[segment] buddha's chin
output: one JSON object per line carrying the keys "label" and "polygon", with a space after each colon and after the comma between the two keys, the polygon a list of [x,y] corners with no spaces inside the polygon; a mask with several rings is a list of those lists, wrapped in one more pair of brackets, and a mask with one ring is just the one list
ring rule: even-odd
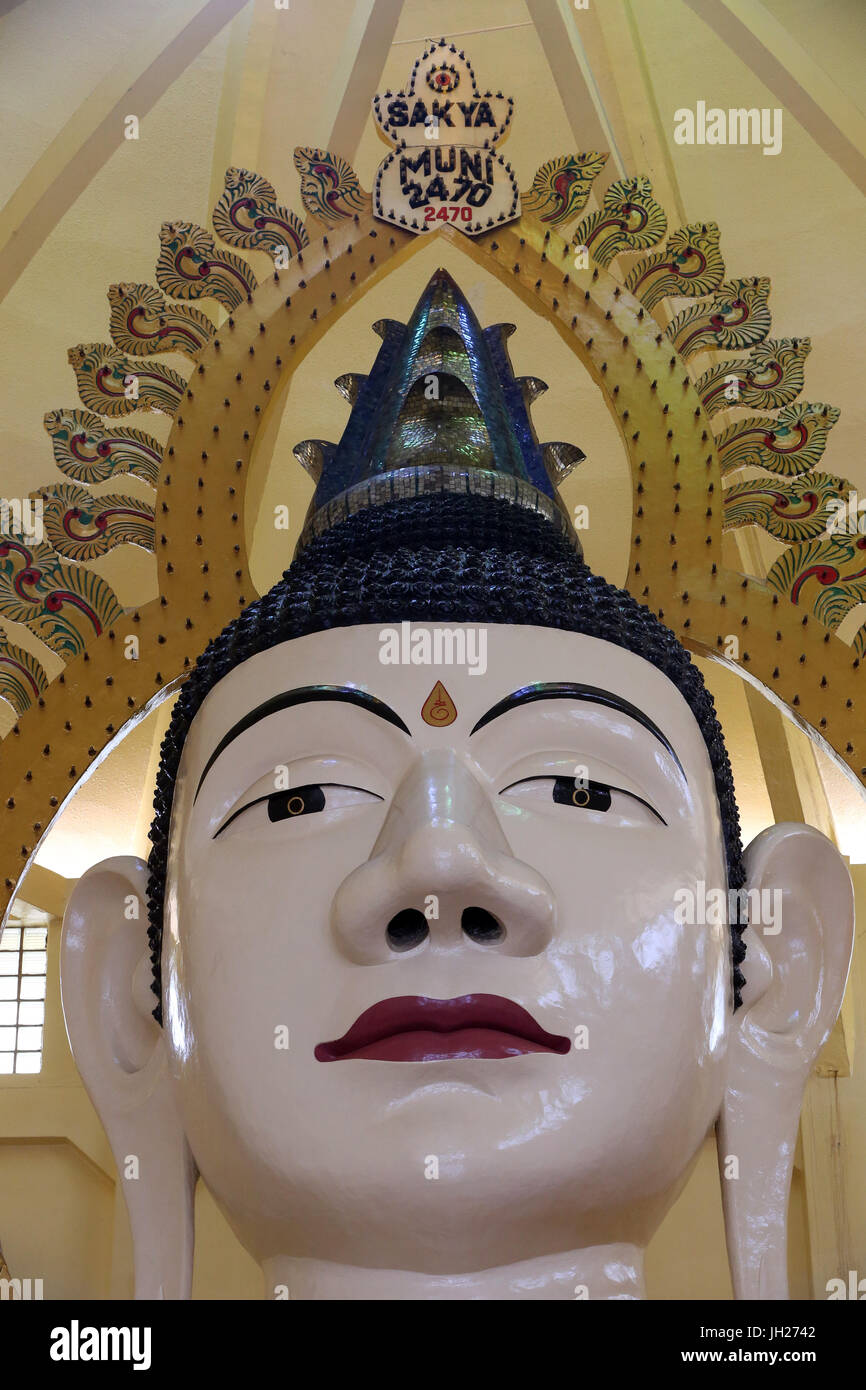
{"label": "buddha's chin", "polygon": [[248,1226],[226,1214],[239,1240],[261,1266],[275,1259],[315,1260],[362,1269],[400,1269],[435,1275],[458,1275],[523,1263],[563,1253],[627,1244],[643,1250],[663,1218],[667,1201],[590,1213],[575,1208],[571,1190],[546,1191],[539,1200],[527,1199],[526,1187],[497,1193],[495,1199],[479,1204],[475,1193],[461,1198],[455,1191],[434,1201],[418,1201],[415,1191],[393,1192],[385,1202],[380,1192],[355,1193],[352,1200],[330,1209],[323,1221],[311,1220],[310,1205],[299,1202],[285,1219]]}
{"label": "buddha's chin", "polygon": [[465,1134],[462,1149],[441,1139],[436,1147],[434,1126],[421,1137],[388,1131],[389,1142],[379,1147],[344,1144],[341,1149],[292,1156],[284,1171],[249,1171],[243,1181],[223,1173],[202,1173],[238,1238],[259,1264],[277,1257],[320,1260],[351,1266],[414,1270],[434,1274],[459,1274],[526,1261],[564,1251],[621,1243],[643,1247],[662,1219],[677,1185],[676,1178],[651,1194],[639,1191],[640,1183],[611,1189],[597,1164],[591,1172],[582,1167],[577,1148],[560,1135],[562,1142],[496,1147]]}

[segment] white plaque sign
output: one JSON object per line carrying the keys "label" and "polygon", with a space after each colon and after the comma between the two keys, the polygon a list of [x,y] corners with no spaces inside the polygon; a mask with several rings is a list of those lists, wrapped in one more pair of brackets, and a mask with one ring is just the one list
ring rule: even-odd
{"label": "white plaque sign", "polygon": [[508,133],[513,111],[513,97],[479,91],[471,65],[463,52],[444,39],[431,43],[412,68],[407,92],[384,92],[374,98],[374,115],[382,133],[397,146],[377,170],[373,196],[374,214],[381,219],[420,234],[450,222],[472,236],[520,216],[520,201],[515,173],[494,147]]}

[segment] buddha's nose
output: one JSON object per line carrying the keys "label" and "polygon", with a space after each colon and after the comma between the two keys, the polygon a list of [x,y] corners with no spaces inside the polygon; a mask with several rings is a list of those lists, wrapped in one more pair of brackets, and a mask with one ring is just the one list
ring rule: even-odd
{"label": "buddha's nose", "polygon": [[332,924],[342,950],[356,963],[373,964],[393,960],[416,947],[455,950],[482,947],[510,955],[540,954],[552,937],[556,915],[554,895],[544,876],[512,855],[487,789],[451,749],[424,753],[398,788],[370,858],[345,878],[333,899]]}

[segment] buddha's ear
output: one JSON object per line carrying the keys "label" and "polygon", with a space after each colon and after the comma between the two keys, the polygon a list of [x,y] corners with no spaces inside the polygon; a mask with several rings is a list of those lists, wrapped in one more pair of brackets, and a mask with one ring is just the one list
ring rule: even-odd
{"label": "buddha's ear", "polygon": [[151,971],[146,926],[147,865],[136,857],[116,857],[90,868],[76,884],[64,914],[61,954],[62,1003],[72,1052],[88,1093],[106,1131],[123,1188],[133,1239],[136,1298],[189,1298],[192,1274],[195,1167],[188,1147],[169,1074],[165,1037],[151,1013],[156,999],[150,988]]}
{"label": "buddha's ear", "polygon": [[728,1250],[736,1299],[787,1299],[787,1215],[792,1166],[804,1089],[815,1060],[840,1010],[853,947],[854,913],[853,887],[845,862],[834,845],[817,830],[802,824],[779,824],[759,834],[746,851],[747,888],[750,892],[743,1006],[734,1016],[728,1053],[726,1091],[717,1129]]}

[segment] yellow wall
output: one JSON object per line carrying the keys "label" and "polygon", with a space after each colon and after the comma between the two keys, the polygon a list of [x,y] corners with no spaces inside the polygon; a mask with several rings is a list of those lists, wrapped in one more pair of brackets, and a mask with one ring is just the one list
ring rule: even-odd
{"label": "yellow wall", "polygon": [[42,1278],[44,1298],[106,1298],[110,1287],[114,1196],[114,1182],[110,1152],[101,1125],[84,1090],[69,1051],[60,1001],[58,964],[60,920],[52,918],[48,930],[48,972],[42,1073],[32,1076],[3,1076],[0,1096],[0,1238],[12,1278]]}

